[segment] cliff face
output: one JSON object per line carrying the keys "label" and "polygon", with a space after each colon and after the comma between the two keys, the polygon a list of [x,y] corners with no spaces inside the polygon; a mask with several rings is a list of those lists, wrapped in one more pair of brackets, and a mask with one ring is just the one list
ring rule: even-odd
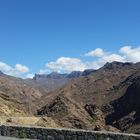
{"label": "cliff face", "polygon": [[[124,131],[130,128],[132,129],[133,127],[133,125],[139,125],[140,123],[140,103],[140,72],[137,72],[126,79],[126,81],[122,83],[121,88],[126,87],[127,87],[123,96],[119,98],[111,103],[109,104],[112,106],[113,110],[114,111],[107,115],[106,119],[107,123],[112,125]],[[138,133],[137,130],[135,130],[137,134]]]}

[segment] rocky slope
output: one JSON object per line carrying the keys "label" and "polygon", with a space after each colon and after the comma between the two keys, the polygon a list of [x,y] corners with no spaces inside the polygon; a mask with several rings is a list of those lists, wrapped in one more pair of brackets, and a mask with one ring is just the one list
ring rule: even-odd
{"label": "rocky slope", "polygon": [[[37,90],[24,83],[25,82],[21,79],[9,76],[6,75],[1,73],[0,76],[0,114],[1,116],[5,115],[7,116],[11,115],[16,116],[23,116],[28,115],[33,113],[31,107],[35,106],[33,102],[35,101],[43,95]],[[33,103],[30,105],[31,101]]]}
{"label": "rocky slope", "polygon": [[111,63],[108,63],[103,67],[95,72],[92,73],[88,76],[74,79],[65,86],[53,92],[48,96],[42,98],[40,102],[42,106],[37,112],[38,115],[44,115],[52,117],[60,126],[66,127],[90,129],[99,130],[126,131],[130,131],[136,133],[135,129],[135,125],[140,126],[139,117],[139,104],[138,106],[140,95],[140,88],[139,84],[140,80],[139,78],[140,74],[140,63],[135,64],[129,63],[124,63],[115,62]]}
{"label": "rocky slope", "polygon": [[118,88],[120,91],[121,92],[123,91],[125,94],[119,98],[113,101],[110,105],[112,107],[113,111],[109,112],[110,113],[106,116],[106,120],[107,124],[110,124],[119,129],[123,131],[125,131],[127,130],[131,132],[132,131],[136,132],[134,133],[138,133],[140,132],[138,128],[136,128],[136,126],[138,127],[138,124],[140,128],[140,71],[137,72],[131,75],[123,82],[118,86]]}
{"label": "rocky slope", "polygon": [[[114,62],[112,63],[107,63],[101,68],[95,71],[89,70],[82,72],[73,72],[69,75],[65,74],[62,75],[57,73],[53,73],[49,75],[37,75],[32,79],[28,81],[4,75],[3,73],[0,73],[0,113],[3,115],[14,115],[18,116],[22,115],[25,116],[34,114],[34,117],[30,120],[33,120],[33,125],[46,126],[51,126],[73,128],[87,129],[100,130],[119,131],[135,133],[140,133],[140,69],[140,63],[132,64],[134,63],[126,63]],[[8,123],[19,123],[24,122],[22,118],[18,121],[8,121]],[[65,79],[64,84],[59,84]],[[30,122],[28,117],[27,120],[29,120],[25,123]],[[50,83],[52,90],[49,86]],[[51,85],[51,79],[53,84]]]}

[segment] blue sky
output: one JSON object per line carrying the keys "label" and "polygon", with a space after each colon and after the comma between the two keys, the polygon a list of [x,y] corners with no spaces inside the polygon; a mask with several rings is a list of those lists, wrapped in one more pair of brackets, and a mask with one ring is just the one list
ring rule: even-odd
{"label": "blue sky", "polygon": [[98,68],[106,62],[113,60],[139,62],[140,51],[139,47],[140,43],[140,4],[140,0],[19,0],[5,0],[0,2],[0,70],[11,75],[25,77],[26,75],[31,76],[31,74],[49,72],[53,70],[61,72],[69,72],[72,70],[82,70],[86,68]]}

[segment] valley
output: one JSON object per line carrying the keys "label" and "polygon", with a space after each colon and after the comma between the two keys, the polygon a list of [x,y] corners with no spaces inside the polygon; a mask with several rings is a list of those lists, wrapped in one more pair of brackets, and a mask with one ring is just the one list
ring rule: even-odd
{"label": "valley", "polygon": [[0,124],[5,124],[9,125],[13,124],[20,125],[40,126],[43,127],[66,128],[83,129],[101,131],[125,132],[132,133],[140,134],[140,104],[139,106],[140,98],[140,63],[123,63],[114,61],[116,62],[107,63],[101,68],[97,70],[85,70],[84,72],[76,71],[69,74],[60,74],[54,72],[48,75],[42,75],[36,74],[33,79],[23,79],[10,76],[0,73]]}

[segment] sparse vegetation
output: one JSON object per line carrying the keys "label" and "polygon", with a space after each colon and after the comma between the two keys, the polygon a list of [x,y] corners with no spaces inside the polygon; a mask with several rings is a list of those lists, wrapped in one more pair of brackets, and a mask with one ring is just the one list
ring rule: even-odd
{"label": "sparse vegetation", "polygon": [[19,130],[19,137],[20,139],[24,139],[27,138],[27,135],[25,130],[23,128],[20,132]]}
{"label": "sparse vegetation", "polygon": [[[7,117],[0,117],[0,124],[6,124],[27,125],[49,127],[65,127],[70,128],[91,129],[115,131],[120,131],[128,132],[139,133],[139,129],[137,129],[140,124],[139,111],[140,106],[139,102],[140,80],[140,63],[127,65],[116,62],[112,62],[114,63],[107,64],[102,68],[98,70],[93,72],[91,75],[74,79],[72,80],[64,86],[45,95],[40,92],[42,90],[33,87],[29,84],[26,84],[25,80],[13,77],[6,76],[4,75],[0,75],[0,114]],[[22,131],[19,137],[26,137]],[[135,124],[137,124],[137,128],[135,128]]]}

